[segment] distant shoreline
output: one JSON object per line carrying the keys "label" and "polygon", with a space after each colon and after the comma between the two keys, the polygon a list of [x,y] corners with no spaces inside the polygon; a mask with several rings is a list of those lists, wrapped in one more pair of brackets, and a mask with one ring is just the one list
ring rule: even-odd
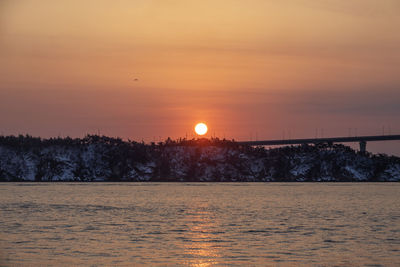
{"label": "distant shoreline", "polygon": [[326,144],[289,146],[274,148],[254,147],[229,140],[215,138],[209,139],[184,139],[174,140],[168,139],[163,142],[147,144],[103,136],[89,135],[84,138],[58,138],[44,139],[28,136],[0,136],[0,182],[185,182],[351,182],[400,182],[400,157],[356,151],[349,147],[339,144]]}
{"label": "distant shoreline", "polygon": [[332,184],[337,184],[344,183],[342,184],[356,183],[360,183],[365,184],[370,183],[374,184],[381,183],[399,183],[400,181],[270,181],[266,182],[262,181],[195,181],[191,182],[183,181],[108,181],[110,180],[104,181],[71,181],[67,180],[45,181],[31,181],[27,180],[13,181],[8,181],[0,180],[0,184],[15,183],[20,183],[24,184],[31,183],[33,184],[60,183],[83,184],[98,183],[96,184],[105,183],[109,184],[114,183],[130,183],[134,184],[136,183],[153,184],[160,183],[165,184],[163,183],[192,184],[208,184],[206,183],[214,184],[212,183],[227,184],[231,183],[238,184],[243,184],[247,183],[256,184],[256,183],[263,184],[277,184],[282,183],[289,184],[302,183],[306,183],[310,184],[312,183],[319,184],[323,183]]}

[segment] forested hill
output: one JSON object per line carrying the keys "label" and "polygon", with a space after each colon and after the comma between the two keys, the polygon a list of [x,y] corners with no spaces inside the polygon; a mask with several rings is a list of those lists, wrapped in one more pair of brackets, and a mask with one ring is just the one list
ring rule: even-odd
{"label": "forested hill", "polygon": [[0,181],[267,181],[400,181],[400,158],[381,154],[359,153],[346,146],[340,145],[313,145],[284,147],[268,149],[240,145],[233,141],[215,139],[181,140],[174,141],[168,138],[165,142],[147,144],[96,135],[89,135],[82,139],[62,138],[42,139],[29,136],[0,136]]}

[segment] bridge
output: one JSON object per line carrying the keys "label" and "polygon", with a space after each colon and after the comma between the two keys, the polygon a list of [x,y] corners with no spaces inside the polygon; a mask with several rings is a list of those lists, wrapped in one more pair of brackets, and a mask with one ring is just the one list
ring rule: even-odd
{"label": "bridge", "polygon": [[367,136],[345,137],[339,137],[319,138],[297,139],[270,140],[258,141],[239,141],[238,143],[240,144],[254,146],[262,146],[283,145],[287,145],[308,144],[317,144],[326,143],[330,144],[337,143],[358,142],[360,146],[360,152],[366,152],[366,146],[367,142],[380,141],[387,141],[400,140],[400,135],[381,135],[379,136]]}

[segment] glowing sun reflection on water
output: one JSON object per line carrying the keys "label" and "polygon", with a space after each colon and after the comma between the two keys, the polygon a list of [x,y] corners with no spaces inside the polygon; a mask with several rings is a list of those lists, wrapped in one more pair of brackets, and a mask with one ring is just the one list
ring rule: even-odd
{"label": "glowing sun reflection on water", "polygon": [[217,264],[220,257],[220,246],[217,244],[218,240],[215,235],[215,231],[218,227],[218,221],[207,203],[199,203],[198,207],[193,208],[195,213],[189,214],[187,219],[189,222],[189,231],[186,237],[186,241],[184,245],[185,254],[187,255],[187,264],[191,266],[200,266],[198,267],[211,266]]}

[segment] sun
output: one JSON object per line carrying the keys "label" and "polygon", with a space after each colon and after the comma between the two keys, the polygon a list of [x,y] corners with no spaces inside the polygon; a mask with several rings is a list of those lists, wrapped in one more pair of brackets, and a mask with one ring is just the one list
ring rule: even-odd
{"label": "sun", "polygon": [[208,129],[207,125],[204,123],[198,123],[197,125],[196,123],[195,129],[194,127],[196,133],[199,135],[205,135],[207,133]]}

